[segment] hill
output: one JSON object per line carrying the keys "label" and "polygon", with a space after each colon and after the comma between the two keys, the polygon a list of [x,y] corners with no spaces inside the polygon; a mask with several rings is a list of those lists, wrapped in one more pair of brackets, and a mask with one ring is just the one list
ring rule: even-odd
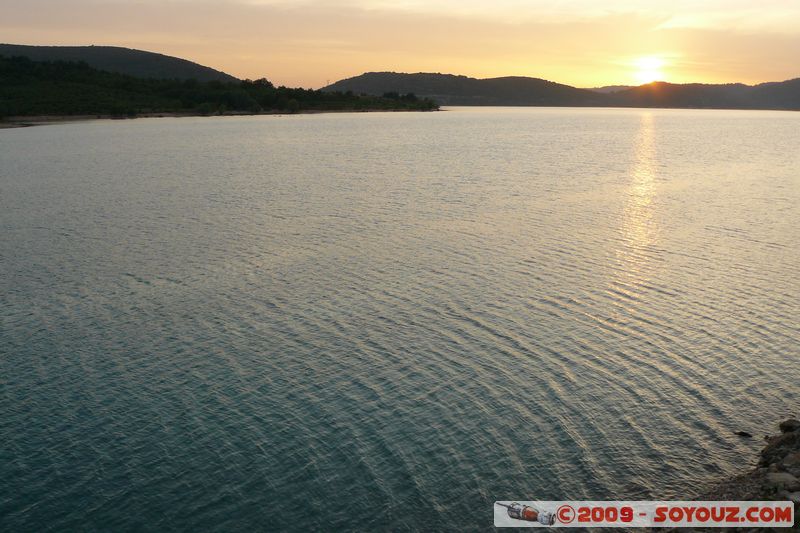
{"label": "hill", "polygon": [[385,72],[371,72],[337,82],[322,89],[326,91],[346,91],[376,95],[396,91],[415,94],[432,99],[441,105],[572,106],[695,108],[757,109],[775,109],[800,110],[800,79],[749,86],[742,84],[676,84],[656,82],[636,87],[616,86],[593,89],[581,89],[536,78],[510,77],[478,79],[455,75],[426,73],[408,74]]}
{"label": "hill", "polygon": [[183,59],[156,53],[126,48],[109,46],[33,46],[9,44],[0,44],[0,55],[8,57],[26,57],[34,61],[61,61],[84,62],[95,69],[142,78],[167,79],[195,79],[199,81],[218,81],[229,82],[238,81],[235,77],[220,71]]}
{"label": "hill", "polygon": [[389,72],[370,72],[351,78],[339,81],[321,89],[325,91],[348,91],[376,95],[380,95],[392,92],[411,93],[432,99],[441,105],[480,105],[484,106],[499,105],[539,106],[581,106],[602,105],[603,101],[602,95],[589,91],[536,78],[520,77],[506,77],[486,79],[479,79],[455,75],[432,73],[409,74]]}
{"label": "hill", "polygon": [[743,109],[784,109],[793,110],[800,109],[800,78],[781,82],[773,82],[750,86],[742,84],[674,84],[663,82],[656,82],[610,94],[611,100],[614,105],[641,107],[708,108]]}
{"label": "hill", "polygon": [[84,63],[58,61],[50,62],[36,62],[24,57],[7,58],[0,55],[0,118],[45,115],[92,115],[135,116],[140,114],[159,113],[201,114],[318,111],[349,110],[431,110],[437,107],[433,102],[408,95],[390,98],[277,87],[265,79],[224,82],[216,80],[210,81],[140,78],[95,69]]}
{"label": "hill", "polygon": [[653,82],[644,85],[613,93],[609,95],[611,102],[621,106],[646,107],[710,108],[732,108],[751,107],[748,103],[748,95],[752,88],[742,84],[719,85],[703,84],[674,84],[663,82]]}

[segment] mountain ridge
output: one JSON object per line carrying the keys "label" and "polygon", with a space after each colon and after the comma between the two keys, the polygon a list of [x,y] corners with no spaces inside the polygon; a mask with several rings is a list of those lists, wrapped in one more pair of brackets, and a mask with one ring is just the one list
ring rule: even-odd
{"label": "mountain ridge", "polygon": [[155,52],[115,46],[49,46],[23,45],[3,43],[0,46],[0,56],[13,57],[26,57],[34,61],[60,61],[83,62],[96,69],[140,78],[169,79],[233,82],[239,79],[224,72],[184,59]]}
{"label": "mountain ridge", "polygon": [[[435,73],[403,73],[384,71],[366,73],[338,81],[320,89],[326,92],[349,92],[378,96],[389,94],[403,95],[411,93],[424,98],[429,98],[442,105],[491,106],[566,106],[765,109],[800,110],[800,78],[749,85],[739,83],[719,84],[655,82],[639,86],[611,86],[585,89],[535,77],[509,76],[480,79],[462,75]],[[241,80],[224,72],[184,59],[153,52],[114,46],[47,46],[0,44],[0,56],[29,58],[34,61],[71,61],[83,62],[95,69],[139,78],[234,82]]]}
{"label": "mountain ridge", "polygon": [[515,76],[480,79],[459,75],[435,73],[370,72],[341,80],[322,88],[323,91],[350,91],[357,93],[380,95],[389,92],[411,93],[432,99],[441,105],[480,105],[635,107],[698,108],[725,109],[767,109],[800,110],[800,78],[777,82],[766,82],[751,86],[740,83],[720,84],[704,84],[700,83],[680,84],[657,82],[634,87],[615,86],[621,89],[609,92],[578,88],[538,78]]}
{"label": "mountain ridge", "polygon": [[598,93],[538,78],[514,76],[480,79],[455,74],[425,73],[368,72],[356,77],[344,79],[322,88],[323,91],[362,92],[368,94],[383,94],[388,92],[411,93],[418,95],[426,95],[442,105],[592,105],[601,101]]}

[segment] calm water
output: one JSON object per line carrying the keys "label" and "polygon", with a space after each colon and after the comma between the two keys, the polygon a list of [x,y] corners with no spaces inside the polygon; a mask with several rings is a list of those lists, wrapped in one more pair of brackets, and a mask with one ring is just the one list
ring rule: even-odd
{"label": "calm water", "polygon": [[773,112],[555,109],[456,109],[430,114],[361,114],[105,121],[0,131],[0,528],[8,531],[93,530],[480,529],[491,527],[494,499],[685,498],[709,480],[755,460],[761,442],[736,438],[731,431],[770,432],[779,418],[800,412],[800,114]]}

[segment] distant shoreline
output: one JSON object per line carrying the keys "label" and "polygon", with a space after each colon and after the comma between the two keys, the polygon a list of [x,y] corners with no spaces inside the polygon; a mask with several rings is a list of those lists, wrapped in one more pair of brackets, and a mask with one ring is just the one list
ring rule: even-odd
{"label": "distant shoreline", "polygon": [[75,122],[84,122],[94,120],[127,120],[149,118],[226,117],[243,116],[279,116],[316,114],[371,113],[378,112],[393,113],[436,112],[447,111],[446,107],[462,107],[480,109],[496,107],[510,108],[591,109],[625,109],[658,110],[731,111],[757,111],[800,112],[798,109],[764,108],[753,109],[735,108],[681,107],[647,107],[625,106],[542,106],[520,105],[499,105],[495,106],[481,105],[446,105],[441,108],[428,110],[414,109],[384,109],[380,108],[368,109],[305,110],[301,110],[294,112],[280,111],[256,112],[258,113],[229,111],[223,113],[205,114],[193,112],[178,112],[144,113],[131,116],[103,114],[95,115],[54,115],[14,116],[0,119],[0,129],[9,129]]}
{"label": "distant shoreline", "polygon": [[325,110],[302,110],[294,112],[276,111],[259,112],[255,113],[247,112],[229,112],[209,114],[202,114],[194,112],[177,112],[143,113],[130,116],[124,115],[99,114],[95,115],[46,115],[24,116],[13,116],[0,119],[0,129],[9,129],[76,122],[85,122],[95,120],[129,120],[147,118],[229,117],[240,116],[272,116],[318,114],[339,113],[363,113],[384,112],[391,113],[424,112],[439,111],[439,109],[426,110],[414,109],[387,109],[376,108],[372,109],[347,109]]}

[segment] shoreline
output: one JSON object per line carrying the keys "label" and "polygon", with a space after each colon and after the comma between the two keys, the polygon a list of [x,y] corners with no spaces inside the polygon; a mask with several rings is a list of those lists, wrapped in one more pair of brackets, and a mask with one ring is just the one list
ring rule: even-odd
{"label": "shoreline", "polygon": [[202,117],[208,118],[219,117],[254,116],[277,116],[337,113],[371,113],[378,112],[401,113],[442,111],[439,109],[424,110],[420,109],[393,109],[367,108],[364,109],[301,110],[294,112],[285,111],[249,112],[241,112],[231,111],[222,113],[204,114],[193,112],[177,112],[143,113],[130,116],[126,115],[95,114],[85,115],[48,115],[12,116],[0,119],[0,129],[10,129],[76,122],[85,122],[95,120],[129,120],[155,118],[179,118]]}
{"label": "shoreline", "polygon": [[[714,500],[792,500],[796,507],[800,506],[800,420],[788,419],[778,424],[780,434],[764,436],[765,446],[760,452],[758,464],[754,467],[743,466],[740,472],[710,485],[700,493],[697,499]],[[752,438],[745,434],[745,438]]]}
{"label": "shoreline", "polygon": [[709,485],[692,499],[698,501],[793,501],[795,509],[795,524],[791,530],[796,531],[800,522],[800,420],[788,419],[778,424],[780,434],[764,436],[766,444],[759,454],[759,459],[756,466],[743,465],[739,472]]}

